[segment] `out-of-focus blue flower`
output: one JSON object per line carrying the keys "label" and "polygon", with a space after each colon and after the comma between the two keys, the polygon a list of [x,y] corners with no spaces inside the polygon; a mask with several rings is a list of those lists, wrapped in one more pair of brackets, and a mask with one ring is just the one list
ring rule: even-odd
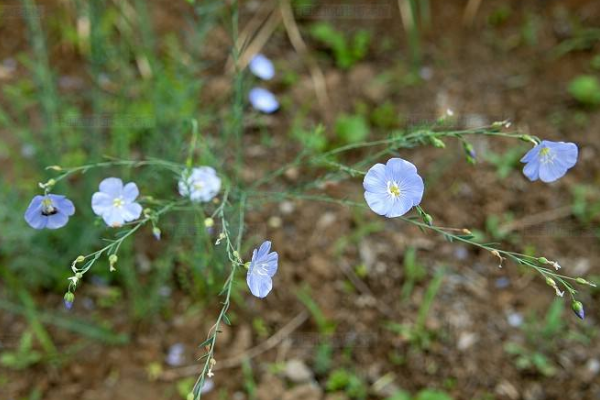
{"label": "out-of-focus blue flower", "polygon": [[564,176],[568,170],[576,164],[578,155],[578,148],[576,144],[572,143],[546,141],[544,140],[529,151],[520,161],[526,164],[523,169],[524,174],[530,181],[540,180],[547,183],[555,181]]}
{"label": "out-of-focus blue flower", "polygon": [[30,203],[24,215],[26,221],[33,229],[57,229],[66,225],[70,216],[74,214],[75,208],[72,202],[64,196],[60,195],[48,194],[43,196],[41,195],[35,196]]}
{"label": "out-of-focus blue flower", "polygon": [[104,221],[108,226],[115,227],[120,227],[126,222],[132,221],[140,217],[142,210],[142,206],[135,201],[139,194],[138,186],[132,182],[123,185],[122,179],[111,177],[103,180],[98,187],[100,191],[95,193],[92,197],[92,208],[95,214],[102,217]]}
{"label": "out-of-focus blue flower", "polygon": [[252,106],[257,110],[261,112],[269,114],[277,111],[279,107],[279,103],[276,98],[274,94],[267,90],[263,88],[258,87],[250,90],[249,95],[249,100]]}
{"label": "out-of-focus blue flower", "polygon": [[185,351],[185,347],[182,343],[177,343],[169,347],[167,356],[165,360],[169,366],[175,367],[183,365],[185,361],[184,356]]}
{"label": "out-of-focus blue flower", "polygon": [[392,158],[385,165],[379,163],[370,168],[365,177],[363,183],[365,199],[372,211],[378,214],[391,218],[401,216],[408,212],[411,208],[420,204],[424,190],[424,184],[422,178],[418,175],[416,167],[411,163],[400,158]]}
{"label": "out-of-focus blue flower", "polygon": [[262,54],[259,53],[253,57],[249,64],[249,68],[252,73],[259,78],[265,80],[269,80],[273,78],[275,74],[275,70],[272,62],[266,57]]}
{"label": "out-of-focus blue flower", "polygon": [[189,197],[192,202],[207,202],[213,199],[218,193],[221,187],[221,180],[217,175],[216,171],[211,167],[203,166],[201,167],[193,168],[191,172],[189,171],[184,172],[183,176],[178,185],[179,191],[180,194],[185,197]]}
{"label": "out-of-focus blue flower", "polygon": [[252,294],[257,297],[262,298],[266,297],[272,289],[272,277],[276,274],[278,267],[278,254],[275,252],[270,252],[271,246],[271,241],[265,241],[258,250],[254,250],[252,258],[247,275],[247,284]]}

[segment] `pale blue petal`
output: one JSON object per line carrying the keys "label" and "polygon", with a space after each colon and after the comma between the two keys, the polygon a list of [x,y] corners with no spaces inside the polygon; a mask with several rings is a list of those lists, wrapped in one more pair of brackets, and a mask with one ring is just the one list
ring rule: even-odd
{"label": "pale blue petal", "polygon": [[257,259],[261,259],[265,257],[269,252],[271,248],[271,242],[269,241],[264,241],[258,250],[256,257]]}
{"label": "pale blue petal", "polygon": [[546,183],[554,182],[562,177],[566,174],[567,170],[559,165],[559,163],[555,162],[550,162],[552,163],[541,164],[539,168],[539,176],[540,180]]}
{"label": "pale blue petal", "polygon": [[125,221],[121,212],[122,211],[118,209],[113,207],[103,214],[102,217],[104,221],[108,226],[113,227],[119,227],[123,225]]}
{"label": "pale blue petal", "polygon": [[49,196],[57,210],[66,215],[69,216],[73,215],[75,213],[75,209],[74,205],[71,200],[67,199],[65,196],[61,196],[49,194]]}
{"label": "pale blue petal", "polygon": [[47,217],[42,214],[42,204],[43,196],[38,195],[33,198],[28,207],[24,215],[26,221],[32,228],[37,229],[42,229],[46,227],[47,221]]}
{"label": "pale blue petal", "polygon": [[413,206],[412,199],[405,197],[400,197],[394,201],[390,209],[385,215],[388,218],[392,218],[401,216],[407,213]]}
{"label": "pale blue petal", "polygon": [[419,205],[422,199],[424,191],[424,183],[422,179],[417,173],[410,175],[406,176],[399,184],[401,193],[403,197],[409,199],[413,206]]}
{"label": "pale blue petal", "polygon": [[388,194],[378,194],[369,192],[365,192],[364,195],[366,201],[372,211],[380,215],[386,215],[390,210],[393,204],[393,201]]}
{"label": "pale blue petal", "polygon": [[250,272],[247,276],[247,284],[250,290],[253,295],[259,298],[265,298],[269,293],[272,289],[272,280],[269,276],[250,274]]}
{"label": "pale blue petal", "polygon": [[408,174],[416,174],[417,170],[416,166],[409,162],[400,158],[391,158],[386,164],[386,169],[388,180],[400,181],[402,177]]}
{"label": "pale blue petal", "polygon": [[113,207],[113,202],[114,198],[110,195],[102,192],[95,192],[92,197],[92,208],[95,214],[101,216],[106,213],[110,211]]}
{"label": "pale blue petal", "polygon": [[263,88],[252,88],[249,93],[249,100],[252,106],[259,111],[266,113],[273,113],[279,108],[279,104],[276,98],[272,93],[267,90]]}
{"label": "pale blue petal", "polygon": [[[524,175],[532,181],[539,179],[547,183],[556,181],[565,175],[568,169],[572,168],[576,164],[578,155],[578,149],[576,144],[563,142],[543,141],[527,153],[520,161],[528,163],[523,169]],[[547,162],[543,162],[540,158],[540,152],[544,147],[550,150],[551,161]]]}
{"label": "pale blue petal", "polygon": [[574,143],[558,142],[553,148],[556,152],[557,156],[557,160],[560,160],[562,166],[568,169],[572,168],[577,162],[578,156],[578,146]]}
{"label": "pale blue petal", "polygon": [[99,186],[100,191],[110,195],[114,197],[118,197],[122,195],[123,183],[121,179],[113,177],[104,179]]}
{"label": "pale blue petal", "polygon": [[140,204],[136,203],[130,203],[122,206],[120,210],[122,216],[125,222],[129,222],[135,220],[139,218],[142,212],[142,207]]}
{"label": "pale blue petal", "polygon": [[275,251],[266,257],[262,259],[257,263],[256,267],[260,267],[264,272],[265,270],[268,276],[273,277],[276,273],[278,269],[278,255]]}
{"label": "pale blue petal", "polygon": [[539,159],[539,153],[544,146],[545,145],[542,144],[546,142],[544,140],[542,143],[535,146],[526,153],[524,157],[520,160],[522,163],[526,163]]}
{"label": "pale blue petal", "polygon": [[523,173],[530,181],[534,181],[538,179],[539,179],[539,175],[540,165],[539,161],[534,160],[525,165],[523,169]]}
{"label": "pale blue petal", "polygon": [[261,79],[265,80],[269,80],[273,78],[275,74],[275,70],[272,62],[268,58],[261,54],[257,54],[249,63],[249,69],[253,74]]}
{"label": "pale blue petal", "polygon": [[386,167],[382,164],[377,164],[370,168],[365,177],[363,181],[363,186],[365,190],[369,192],[382,194],[387,192]]}
{"label": "pale blue petal", "polygon": [[46,228],[51,229],[57,229],[62,227],[66,225],[68,221],[69,217],[61,212],[57,212],[56,214],[51,215],[47,217],[47,221]]}
{"label": "pale blue petal", "polygon": [[179,191],[182,196],[187,197],[189,196],[193,202],[207,202],[213,199],[218,193],[221,187],[221,180],[217,175],[215,170],[211,167],[199,167],[192,170],[190,175],[186,180],[182,179],[179,183]]}
{"label": "pale blue petal", "polygon": [[139,190],[137,186],[134,182],[130,182],[124,186],[122,194],[123,198],[126,202],[133,202],[139,195]]}

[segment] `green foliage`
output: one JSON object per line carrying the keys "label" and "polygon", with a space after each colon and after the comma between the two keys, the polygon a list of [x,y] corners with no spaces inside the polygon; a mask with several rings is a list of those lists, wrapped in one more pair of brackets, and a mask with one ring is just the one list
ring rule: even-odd
{"label": "green foliage", "polygon": [[367,139],[369,132],[369,124],[365,117],[359,114],[347,115],[349,114],[342,114],[336,119],[335,126],[335,130],[337,137],[341,143],[345,144],[358,143]]}
{"label": "green foliage", "polygon": [[485,223],[486,231],[493,240],[509,240],[515,238],[510,233],[503,229],[504,225],[509,223],[514,220],[514,216],[511,212],[507,212],[500,215],[489,215],[486,219]]}
{"label": "green foliage", "polygon": [[497,26],[501,25],[507,21],[510,17],[512,13],[511,8],[507,5],[501,5],[496,8],[492,11],[488,17],[488,23],[493,26]]}
{"label": "green foliage", "polygon": [[398,116],[395,109],[393,104],[387,100],[386,102],[378,106],[372,111],[371,116],[371,120],[374,126],[383,129],[389,129],[396,128],[398,124]]}
{"label": "green foliage", "polygon": [[452,400],[452,397],[447,394],[447,393],[440,391],[426,389],[419,392],[414,399],[415,400]]}
{"label": "green foliage", "polygon": [[504,179],[508,178],[511,172],[515,170],[520,166],[519,162],[523,155],[522,149],[516,148],[512,148],[507,151],[501,154],[491,151],[487,151],[484,156],[485,159],[496,167],[496,172],[499,179]]}
{"label": "green foliage", "polygon": [[408,392],[401,390],[395,393],[390,397],[385,400],[452,400],[453,398],[445,392],[429,389],[423,389],[413,396]]}
{"label": "green foliage", "polygon": [[553,357],[561,347],[558,337],[566,345],[570,342],[589,343],[591,337],[596,335],[595,331],[585,331],[581,334],[569,331],[564,318],[564,302],[558,297],[553,302],[542,319],[533,315],[528,318],[522,328],[526,339],[525,343],[509,342],[505,344],[504,349],[507,353],[513,356],[515,366],[522,370],[534,371],[546,376],[553,376],[559,371]]}
{"label": "green foliage", "polygon": [[190,377],[178,380],[176,384],[176,388],[177,392],[182,399],[187,400],[189,399],[189,395],[192,391],[195,382],[195,378],[191,377]]}
{"label": "green foliage", "polygon": [[594,107],[600,105],[600,82],[595,76],[589,75],[580,75],[572,80],[569,84],[568,90],[572,97],[584,106],[589,106]]}
{"label": "green foliage", "polygon": [[349,37],[342,31],[335,29],[330,23],[324,22],[320,22],[311,26],[309,32],[312,37],[322,43],[333,52],[337,66],[343,69],[349,69],[355,64],[363,59],[367,54],[371,40],[371,35],[369,31],[360,29],[353,35]]}
{"label": "green foliage", "polygon": [[306,129],[301,126],[301,119],[295,119],[294,123],[291,129],[291,136],[299,142],[301,143],[305,150],[314,153],[322,153],[328,148],[328,141],[325,132],[325,127],[321,124],[316,125],[313,129]]}
{"label": "green foliage", "polygon": [[390,397],[386,398],[386,400],[411,400],[411,396],[409,392],[403,390],[399,390]]}
{"label": "green foliage", "polygon": [[436,333],[427,329],[425,323],[438,292],[441,287],[445,274],[444,268],[437,270],[426,289],[414,323],[403,323],[389,322],[384,325],[384,327],[398,334],[413,345],[420,350],[424,350],[428,348],[434,338]]}
{"label": "green foliage", "polygon": [[316,373],[321,375],[327,373],[330,369],[332,365],[333,357],[333,346],[329,343],[319,343],[315,350],[314,359],[314,364],[313,366]]}
{"label": "green foliage", "polygon": [[325,316],[323,312],[319,306],[315,301],[308,287],[306,286],[297,292],[296,295],[298,298],[310,312],[312,317],[317,325],[320,334],[326,336],[332,335],[335,331],[336,327],[336,323]]}
{"label": "green foliage", "polygon": [[346,369],[337,369],[332,371],[327,380],[325,385],[326,391],[343,391],[349,398],[357,400],[367,399],[367,387],[365,382],[357,375]]}
{"label": "green foliage", "polygon": [[504,350],[514,357],[514,362],[516,367],[521,370],[535,370],[546,376],[552,376],[556,374],[557,368],[551,360],[542,353],[528,350],[528,349],[514,342],[509,342],[504,346]]}
{"label": "green foliage", "polygon": [[401,292],[402,300],[405,301],[409,298],[416,284],[422,281],[426,276],[427,271],[426,271],[425,267],[418,263],[416,259],[416,249],[413,247],[408,247],[405,252],[403,265],[405,274],[405,281],[402,287]]}
{"label": "green foliage", "polygon": [[573,213],[583,224],[593,227],[593,223],[600,215],[600,192],[595,187],[583,185],[576,185],[571,188],[572,199],[572,207]]}
{"label": "green foliage", "polygon": [[32,365],[34,365],[42,359],[42,353],[33,349],[33,333],[29,331],[25,331],[22,335],[17,350],[15,351],[5,351],[0,354],[0,364],[5,367],[15,369],[25,369]]}
{"label": "green foliage", "polygon": [[530,13],[526,15],[525,21],[522,28],[522,32],[521,32],[524,43],[529,46],[534,47],[538,45],[538,41],[539,32],[541,25],[540,18],[536,15]]}
{"label": "green foliage", "polygon": [[593,57],[590,63],[591,68],[597,71],[600,71],[600,54],[598,54]]}

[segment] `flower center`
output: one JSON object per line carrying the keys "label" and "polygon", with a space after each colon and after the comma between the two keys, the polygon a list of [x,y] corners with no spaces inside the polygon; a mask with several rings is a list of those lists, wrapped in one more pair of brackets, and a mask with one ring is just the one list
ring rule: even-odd
{"label": "flower center", "polygon": [[52,201],[48,198],[46,198],[42,200],[42,215],[47,216],[53,215],[57,213],[57,209],[53,206]]}
{"label": "flower center", "polygon": [[555,154],[551,152],[550,148],[546,147],[545,147],[540,150],[539,156],[540,160],[543,164],[551,163],[554,162],[555,156]]}
{"label": "flower center", "polygon": [[123,207],[124,203],[124,201],[122,197],[118,197],[114,199],[113,200],[113,207],[117,208],[119,209]]}
{"label": "flower center", "polygon": [[391,198],[396,198],[400,197],[401,193],[401,191],[397,183],[393,181],[389,181],[391,182],[388,182],[388,193],[393,197]]}
{"label": "flower center", "polygon": [[204,186],[204,182],[200,181],[195,181],[197,182],[194,182],[193,186],[196,191],[202,190],[205,185]]}

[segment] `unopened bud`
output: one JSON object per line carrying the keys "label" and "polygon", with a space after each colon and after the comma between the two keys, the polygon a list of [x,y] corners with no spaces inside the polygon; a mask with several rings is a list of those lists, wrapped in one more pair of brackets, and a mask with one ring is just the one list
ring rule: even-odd
{"label": "unopened bud", "polygon": [[77,257],[75,261],[76,263],[80,263],[84,261],[85,260],[85,256],[81,255]]}
{"label": "unopened bud", "polygon": [[539,263],[545,265],[543,264],[548,264],[548,262],[549,262],[547,258],[543,257],[539,257],[537,260]]}
{"label": "unopened bud", "polygon": [[152,232],[152,233],[156,240],[161,240],[161,230],[157,227],[153,227]]}
{"label": "unopened bud", "polygon": [[596,287],[596,284],[592,282],[586,280],[586,279],[579,277],[577,279],[576,277],[576,282],[580,284],[588,285],[594,287]]}
{"label": "unopened bud", "polygon": [[62,168],[61,167],[57,165],[55,165],[47,167],[47,169],[57,171],[62,171]]}
{"label": "unopened bud", "polygon": [[435,137],[433,137],[432,136],[431,141],[434,147],[439,148],[444,148],[446,147],[445,143],[441,140]]}
{"label": "unopened bud", "polygon": [[110,272],[114,272],[116,270],[115,265],[116,264],[118,260],[118,256],[115,254],[113,254],[109,256],[109,270]]}
{"label": "unopened bud", "polygon": [[72,308],[74,300],[74,294],[71,292],[67,292],[64,296],[64,304],[65,308],[69,310]]}
{"label": "unopened bud", "polygon": [[423,215],[423,219],[426,224],[430,226],[434,225],[433,224],[433,219],[430,214],[424,213]]}
{"label": "unopened bud", "polygon": [[210,228],[214,226],[214,221],[213,219],[209,217],[204,220],[204,224],[206,228]]}
{"label": "unopened bud", "polygon": [[525,142],[529,142],[537,145],[537,143],[535,139],[532,136],[524,134],[526,135],[520,135],[520,139]]}
{"label": "unopened bud", "polygon": [[571,307],[574,312],[579,318],[583,320],[585,317],[585,313],[583,305],[580,301],[573,300]]}

